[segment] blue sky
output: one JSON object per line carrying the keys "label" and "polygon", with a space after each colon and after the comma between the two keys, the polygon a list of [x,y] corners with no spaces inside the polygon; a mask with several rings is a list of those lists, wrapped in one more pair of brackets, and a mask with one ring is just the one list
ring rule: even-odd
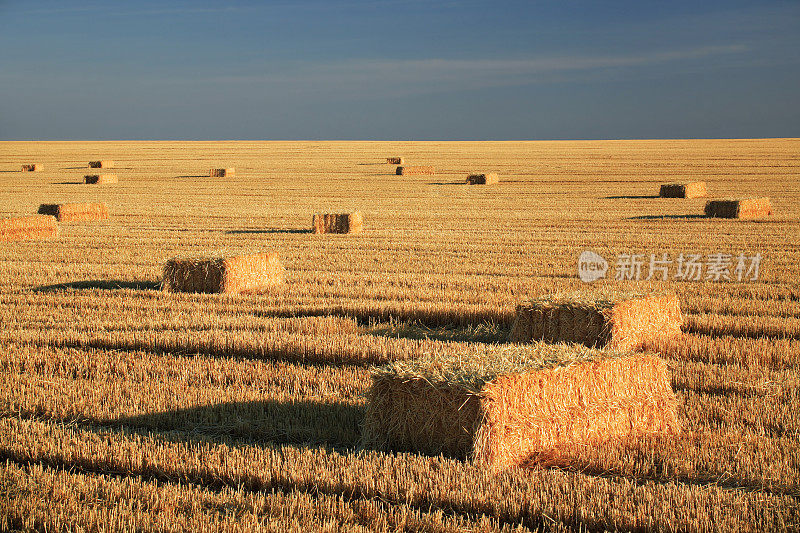
{"label": "blue sky", "polygon": [[445,140],[799,137],[800,129],[800,1],[617,2],[569,1],[562,2],[366,0],[325,1],[225,2],[0,1],[0,139],[310,139]]}

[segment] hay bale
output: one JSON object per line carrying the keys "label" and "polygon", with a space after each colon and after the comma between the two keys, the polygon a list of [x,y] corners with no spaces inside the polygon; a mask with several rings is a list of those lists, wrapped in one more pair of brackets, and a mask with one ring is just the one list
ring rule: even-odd
{"label": "hay bale", "polygon": [[401,157],[389,157],[386,160],[387,164],[403,165],[403,158]]}
{"label": "hay bale", "polygon": [[431,166],[398,166],[396,169],[396,175],[434,175],[436,170]]}
{"label": "hay bale", "polygon": [[231,167],[232,168],[215,168],[210,170],[210,177],[230,177],[235,176],[235,168]]}
{"label": "hay bale", "polygon": [[358,233],[362,231],[363,227],[363,218],[360,211],[356,211],[351,213],[329,214],[314,214],[312,220],[312,231],[317,234],[330,233],[344,234],[349,233]]}
{"label": "hay bale", "polygon": [[469,174],[465,182],[471,185],[478,184],[488,185],[489,184],[497,184],[499,181],[498,175],[495,173],[485,173],[481,174]]}
{"label": "hay bale", "polygon": [[602,351],[575,345],[550,345],[538,343],[530,346],[497,346],[442,348],[443,353],[432,353],[420,359],[395,362],[373,371],[362,441],[364,448],[441,454],[471,459],[480,465],[497,471],[532,461],[569,465],[568,446],[617,438],[634,438],[645,435],[680,432],[676,397],[671,388],[669,369],[657,355]]}
{"label": "hay bale", "polygon": [[54,217],[60,222],[70,222],[87,221],[104,220],[109,218],[109,213],[108,208],[105,203],[70,203],[66,204],[41,204],[37,213],[44,215],[50,215]]}
{"label": "hay bale", "polygon": [[57,237],[59,231],[57,222],[55,217],[46,215],[33,215],[29,216],[6,219],[0,219],[0,242],[5,242],[25,240],[37,240]]}
{"label": "hay bale", "polygon": [[87,164],[89,168],[114,168],[114,161],[108,160],[101,160],[99,161],[91,161]]}
{"label": "hay bale", "polygon": [[23,164],[22,167],[22,171],[25,172],[30,172],[43,171],[45,167],[41,164],[35,163],[33,164]]}
{"label": "hay bale", "polygon": [[769,216],[773,214],[770,199],[766,197],[761,198],[709,200],[705,206],[705,214],[707,217],[724,218],[735,218],[744,219],[757,218],[765,216]]}
{"label": "hay bale", "polygon": [[276,251],[225,258],[191,259],[170,259],[164,266],[162,287],[164,291],[173,292],[208,293],[223,293],[227,294],[259,292],[283,283],[285,278],[285,270]]}
{"label": "hay bale", "polygon": [[659,196],[666,198],[695,198],[706,197],[707,195],[706,183],[701,181],[702,182],[692,182],[680,184],[679,183],[667,184],[661,184]]}
{"label": "hay bale", "polygon": [[86,184],[108,184],[117,183],[118,181],[117,175],[113,174],[101,174],[99,175],[85,175],[84,178]]}
{"label": "hay bale", "polygon": [[606,291],[602,292],[578,292],[544,297],[518,305],[515,319],[508,341],[518,343],[539,340],[550,342],[572,342],[595,347],[607,347],[625,351],[639,349],[645,341],[674,337],[681,334],[682,317],[677,294],[648,294]]}

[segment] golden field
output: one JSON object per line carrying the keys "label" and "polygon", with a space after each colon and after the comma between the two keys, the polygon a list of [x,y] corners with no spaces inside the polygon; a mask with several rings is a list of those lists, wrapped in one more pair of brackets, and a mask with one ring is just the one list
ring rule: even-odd
{"label": "golden field", "polygon": [[[60,235],[53,240],[0,243],[0,529],[78,530],[459,531],[687,530],[775,531],[800,529],[800,139],[771,140],[499,142],[0,142],[0,218],[34,214],[41,203],[106,202],[111,217],[101,222],[60,224]],[[682,435],[632,443],[610,442],[575,449],[572,469],[518,467],[496,476],[458,459],[358,449],[371,365],[420,355],[446,343],[505,343],[517,302],[561,290],[587,288],[577,277],[577,259],[583,250],[594,250],[613,264],[619,254],[762,254],[759,278],[753,281],[648,281],[639,285],[678,291],[684,315],[683,338],[648,346],[667,360],[678,397]],[[287,270],[287,284],[257,295],[170,294],[158,290],[162,267],[170,257],[234,255],[277,250]],[[704,180],[712,197],[769,196],[775,216],[755,221],[701,218],[705,200],[656,198],[661,183]],[[365,231],[354,235],[311,235],[313,213],[362,211]],[[86,185],[87,162],[114,160],[117,184]],[[385,159],[401,155],[407,165],[434,165],[436,176],[398,176]],[[500,184],[465,186],[468,173],[498,171]],[[234,177],[210,178],[210,168],[236,167]],[[19,172],[24,163],[43,163],[43,172]],[[630,286],[633,282],[606,280],[591,287]]]}

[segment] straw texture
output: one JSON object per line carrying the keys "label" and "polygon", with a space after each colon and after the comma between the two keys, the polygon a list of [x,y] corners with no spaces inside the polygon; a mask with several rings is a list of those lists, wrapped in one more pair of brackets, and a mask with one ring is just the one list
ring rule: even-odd
{"label": "straw texture", "polygon": [[37,213],[44,215],[50,215],[54,217],[60,222],[68,222],[89,221],[109,219],[109,213],[108,208],[105,203],[70,203],[66,204],[41,204]]}
{"label": "straw texture", "polygon": [[495,184],[499,182],[498,174],[494,173],[485,173],[481,174],[469,174],[465,182],[471,185],[479,184],[484,185]]}
{"label": "straw texture", "polygon": [[766,197],[761,198],[745,199],[731,199],[711,200],[706,203],[705,210],[705,216],[719,218],[732,218],[749,219],[773,215],[770,199]]}
{"label": "straw texture", "polygon": [[533,461],[561,464],[569,464],[567,446],[612,438],[633,438],[641,435],[678,432],[677,400],[671,388],[669,372],[664,362],[655,355],[599,351],[576,345],[550,345],[538,343],[524,347],[461,348],[461,353],[437,354],[412,361],[392,363],[373,372],[362,443],[363,447],[448,455],[471,459],[495,471]]}
{"label": "straw texture", "polygon": [[55,217],[46,215],[33,215],[29,216],[6,219],[0,219],[0,242],[5,242],[27,240],[37,240],[57,237],[59,231],[58,224]]}
{"label": "straw texture", "polygon": [[608,347],[621,350],[637,350],[646,341],[677,336],[681,334],[682,317],[678,297],[674,294],[647,294],[627,292],[606,291],[602,292],[579,292],[555,295],[537,299],[518,305],[516,316],[509,338],[510,342],[527,342],[533,340],[542,340],[548,342],[572,342],[595,347]]}
{"label": "straw texture", "polygon": [[681,184],[677,183],[671,184],[665,184],[661,185],[659,196],[667,198],[698,198],[707,196],[706,182],[699,181],[701,182],[692,182]]}
{"label": "straw texture", "polygon": [[361,232],[363,228],[363,217],[360,211],[350,213],[332,214],[315,214],[312,218],[312,231],[317,234],[332,233],[344,234]]}
{"label": "straw texture", "polygon": [[169,292],[212,293],[225,293],[230,294],[259,292],[283,283],[285,278],[285,271],[276,252],[265,252],[255,254],[225,258],[195,259],[181,259],[177,258],[169,260],[164,267],[162,289]]}

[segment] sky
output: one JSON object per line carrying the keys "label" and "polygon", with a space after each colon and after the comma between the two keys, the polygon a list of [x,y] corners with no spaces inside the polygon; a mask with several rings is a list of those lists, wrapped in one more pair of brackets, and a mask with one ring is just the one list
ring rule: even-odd
{"label": "sky", "polygon": [[683,1],[661,2],[568,0],[560,1],[397,0],[173,1],[77,1],[0,0],[0,140],[261,140],[495,140],[800,137],[800,1]]}

